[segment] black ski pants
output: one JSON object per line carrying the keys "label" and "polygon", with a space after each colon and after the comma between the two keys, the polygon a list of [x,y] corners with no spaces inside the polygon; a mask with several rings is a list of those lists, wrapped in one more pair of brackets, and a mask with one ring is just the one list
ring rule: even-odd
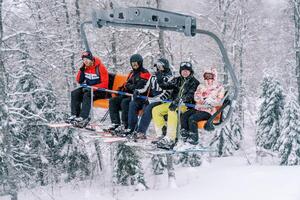
{"label": "black ski pants", "polygon": [[191,109],[182,114],[181,119],[181,128],[182,128],[188,131],[193,133],[197,133],[198,135],[198,127],[197,123],[200,121],[204,120],[208,120],[211,116],[211,114],[207,112],[203,111],[199,111],[194,109]]}
{"label": "black ski pants", "polygon": [[128,118],[129,104],[131,100],[131,97],[123,96],[116,96],[118,97],[114,97],[109,100],[109,110],[111,121],[114,124],[121,124],[120,118],[119,111],[122,111],[121,117],[123,125],[126,127],[124,128],[128,128]]}
{"label": "black ski pants", "polygon": [[[89,115],[91,107],[91,92],[89,88],[83,88],[81,87],[76,89],[71,92],[71,115],[76,115],[77,117],[81,117],[85,119],[89,117]],[[95,91],[97,92],[93,92],[93,100],[100,99],[102,99],[106,97],[106,93],[101,91]]]}

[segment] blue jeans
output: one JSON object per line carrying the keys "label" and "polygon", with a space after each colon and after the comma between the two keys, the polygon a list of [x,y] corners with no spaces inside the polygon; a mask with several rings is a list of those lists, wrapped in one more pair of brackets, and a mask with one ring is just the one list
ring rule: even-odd
{"label": "blue jeans", "polygon": [[140,124],[139,122],[137,129],[137,132],[142,133],[144,133],[145,134],[150,124],[152,117],[152,109],[156,106],[161,104],[161,102],[155,102],[151,103],[144,108],[144,112],[140,120]]}
{"label": "blue jeans", "polygon": [[129,104],[128,119],[128,128],[132,130],[130,131],[134,131],[138,120],[138,111],[142,109],[143,109],[143,107],[147,102],[145,100],[141,99],[136,99],[138,100],[131,100]]}

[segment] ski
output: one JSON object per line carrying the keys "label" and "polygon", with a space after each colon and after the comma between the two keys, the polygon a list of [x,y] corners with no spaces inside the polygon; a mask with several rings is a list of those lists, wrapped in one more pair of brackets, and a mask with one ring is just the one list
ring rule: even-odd
{"label": "ski", "polygon": [[61,122],[63,123],[51,123],[45,124],[49,127],[54,128],[61,128],[74,126],[72,124]]}
{"label": "ski", "polygon": [[[83,133],[80,135],[86,138],[99,139],[103,142],[105,143],[109,143],[109,144],[117,142],[127,142],[131,140],[126,137],[123,137],[117,136],[107,131],[100,131],[95,128],[97,126],[95,125],[88,125],[87,127],[83,128],[78,127],[74,126],[71,124],[61,122],[63,123],[51,123],[45,124],[48,126],[52,128],[71,128],[79,131]],[[89,134],[84,134],[84,133],[88,133]]]}
{"label": "ski", "polygon": [[170,154],[185,153],[189,153],[192,152],[190,153],[205,152],[212,152],[211,148],[207,147],[194,147],[192,148],[180,150],[178,150],[172,149],[174,150],[169,150],[158,148],[156,148],[156,149],[152,151],[149,151],[147,152],[153,155],[157,155]]}
{"label": "ski", "polygon": [[133,147],[140,148],[147,151],[154,150],[156,149],[156,145],[151,143],[152,141],[153,140],[146,139],[142,141],[129,141],[124,144],[131,147]]}

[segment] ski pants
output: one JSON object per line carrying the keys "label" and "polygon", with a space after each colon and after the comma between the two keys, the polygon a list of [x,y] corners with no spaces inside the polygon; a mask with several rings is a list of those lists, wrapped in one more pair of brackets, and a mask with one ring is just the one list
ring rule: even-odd
{"label": "ski pants", "polygon": [[156,106],[161,104],[161,102],[155,102],[151,103],[145,107],[143,111],[143,115],[142,115],[139,123],[137,128],[137,132],[141,133],[146,134],[146,132],[150,124],[152,117],[152,109]]}
{"label": "ski pants", "polygon": [[122,111],[121,117],[123,125],[124,125],[126,129],[128,126],[128,118],[129,104],[131,100],[131,97],[123,96],[116,96],[118,97],[114,97],[109,100],[109,110],[111,122],[114,124],[116,124],[120,125],[121,123],[120,118],[119,111]]}
{"label": "ski pants", "polygon": [[[162,134],[162,129],[166,122],[165,123],[164,115],[168,115],[167,126],[167,132],[166,136],[173,140],[175,140],[177,136],[176,134],[177,130],[178,120],[178,116],[177,109],[174,111],[169,110],[169,107],[171,103],[161,103],[163,104],[157,106],[152,109],[152,114],[155,128],[157,136],[161,136]],[[185,106],[180,106],[180,112],[183,113],[187,110],[187,107]]]}
{"label": "ski pants", "polygon": [[[91,90],[87,88],[79,87],[81,88],[74,89],[71,93],[71,115],[76,115],[77,117],[81,117],[85,119],[89,117],[89,115],[91,107]],[[106,97],[106,93],[101,91],[97,91],[93,92],[93,100],[100,99],[102,99]]]}
{"label": "ski pants", "polygon": [[186,112],[182,114],[181,119],[181,128],[182,128],[190,132],[195,133],[198,135],[198,127],[197,123],[200,121],[204,120],[208,120],[211,116],[211,114],[207,112],[203,111],[199,111],[194,109],[191,109]]}
{"label": "ski pants", "polygon": [[147,102],[146,100],[142,99],[137,99],[135,100],[131,100],[129,104],[128,119],[128,128],[132,130],[130,131],[134,131],[135,128],[138,120],[138,111],[142,109]]}

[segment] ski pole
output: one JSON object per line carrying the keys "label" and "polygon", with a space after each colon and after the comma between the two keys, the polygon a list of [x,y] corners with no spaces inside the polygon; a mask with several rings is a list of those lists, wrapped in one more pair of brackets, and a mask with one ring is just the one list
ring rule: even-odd
{"label": "ski pole", "polygon": [[[112,93],[128,96],[133,96],[133,94],[121,91],[112,90],[103,88],[99,88],[91,86],[85,85],[87,84],[83,84],[80,86],[93,89],[97,91],[102,91]],[[187,105],[185,106],[193,108],[196,106],[193,104],[185,103],[181,105]],[[140,95],[139,95],[136,97],[147,100],[148,98],[149,100],[149,97]],[[167,102],[172,102],[172,100],[161,100],[161,101],[165,102],[169,103]]]}

